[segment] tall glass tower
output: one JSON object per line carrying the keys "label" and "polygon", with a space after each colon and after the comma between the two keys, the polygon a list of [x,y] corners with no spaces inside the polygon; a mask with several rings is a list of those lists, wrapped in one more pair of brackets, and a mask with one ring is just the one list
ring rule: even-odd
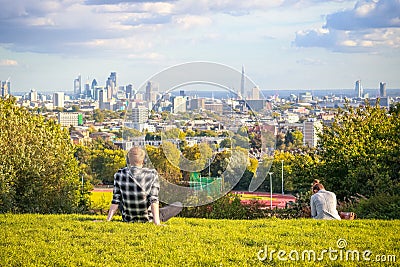
{"label": "tall glass tower", "polygon": [[363,96],[363,89],[361,84],[361,80],[357,80],[355,84],[355,92],[357,97],[360,98]]}
{"label": "tall glass tower", "polygon": [[379,93],[380,91],[380,97],[387,97],[386,87],[386,83],[382,82],[380,82],[380,88]]}

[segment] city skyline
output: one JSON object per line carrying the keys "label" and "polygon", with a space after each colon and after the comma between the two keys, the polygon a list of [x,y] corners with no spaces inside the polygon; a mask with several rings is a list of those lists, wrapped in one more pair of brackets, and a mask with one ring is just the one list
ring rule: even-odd
{"label": "city skyline", "polygon": [[[87,78],[96,80],[100,86],[104,86],[112,71],[118,73],[118,85],[134,84],[136,89],[154,74],[173,65],[194,61],[208,61],[228,65],[240,71],[243,65],[247,74],[262,89],[319,89],[354,88],[354,81],[361,80],[364,88],[379,88],[381,82],[385,82],[387,88],[400,88],[400,76],[396,73],[400,62],[400,0],[327,1],[305,0],[259,1],[144,1],[104,0],[41,1],[37,2],[3,0],[3,11],[0,17],[0,81],[11,81],[11,91],[27,91],[31,89],[49,92],[74,91],[74,80],[81,74],[83,86]],[[240,79],[236,88],[240,88]]]}

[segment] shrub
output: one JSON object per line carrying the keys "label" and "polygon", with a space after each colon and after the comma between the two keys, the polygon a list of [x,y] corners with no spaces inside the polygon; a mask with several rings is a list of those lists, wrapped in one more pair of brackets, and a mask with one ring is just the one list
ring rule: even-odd
{"label": "shrub", "polygon": [[355,210],[357,217],[361,218],[386,219],[400,219],[400,195],[393,195],[379,194],[381,195],[374,196],[368,199],[361,199],[358,205],[356,205]]}

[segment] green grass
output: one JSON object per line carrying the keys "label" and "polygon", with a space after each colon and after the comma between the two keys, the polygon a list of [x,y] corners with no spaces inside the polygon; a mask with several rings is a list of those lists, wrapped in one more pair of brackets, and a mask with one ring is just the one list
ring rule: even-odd
{"label": "green grass", "polygon": [[256,254],[267,245],[269,250],[284,250],[288,253],[293,249],[300,253],[304,250],[313,250],[319,253],[325,249],[337,249],[337,240],[343,237],[347,242],[346,249],[362,251],[369,249],[373,253],[371,258],[378,254],[383,255],[396,255],[398,264],[400,255],[400,221],[363,220],[347,221],[319,221],[310,219],[288,220],[268,219],[248,221],[173,218],[167,222],[165,227],[160,227],[150,224],[128,224],[119,221],[121,217],[116,217],[113,222],[96,222],[92,220],[104,220],[106,216],[72,215],[22,215],[2,214],[0,218],[0,266],[271,266],[377,266],[376,262],[339,261],[329,261],[327,254],[323,261],[279,261],[275,253],[272,260],[259,261]]}

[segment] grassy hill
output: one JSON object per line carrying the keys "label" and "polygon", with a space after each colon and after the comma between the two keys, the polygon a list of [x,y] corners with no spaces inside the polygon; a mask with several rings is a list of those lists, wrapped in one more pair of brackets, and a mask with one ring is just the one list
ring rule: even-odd
{"label": "grassy hill", "polygon": [[[266,266],[378,266],[377,260],[385,260],[384,266],[398,265],[400,261],[400,221],[363,220],[347,221],[320,221],[308,219],[290,220],[269,219],[246,221],[173,218],[163,227],[158,227],[151,224],[129,224],[120,222],[117,216],[113,222],[97,221],[93,220],[105,220],[105,216],[71,215],[38,215],[26,214],[22,215],[2,214],[0,218],[0,266]],[[364,250],[367,254],[368,262],[363,258]],[[359,252],[360,261],[357,261],[356,252]],[[317,254],[314,261],[312,251]]]}

